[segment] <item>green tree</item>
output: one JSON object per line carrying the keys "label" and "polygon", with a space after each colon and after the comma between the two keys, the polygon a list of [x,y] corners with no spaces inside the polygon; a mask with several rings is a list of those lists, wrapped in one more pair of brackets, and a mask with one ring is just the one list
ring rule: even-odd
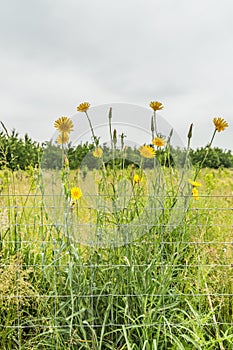
{"label": "green tree", "polygon": [[42,152],[42,150],[38,143],[33,141],[26,133],[23,138],[20,138],[18,133],[14,130],[9,134],[4,124],[1,122],[2,129],[0,133],[0,168],[3,168],[5,166],[13,170],[20,169],[25,170],[30,166],[34,167],[37,165],[39,165]]}
{"label": "green tree", "polygon": [[[208,154],[208,156],[205,160],[202,165],[203,168],[207,168],[207,167],[211,168],[215,168],[217,169],[220,165],[220,161],[218,153],[214,148],[210,148]],[[202,161],[205,157],[206,152],[206,148],[204,147],[200,147],[202,148],[198,148],[195,150],[190,150],[190,155],[192,163],[192,164],[197,166],[202,163]]]}

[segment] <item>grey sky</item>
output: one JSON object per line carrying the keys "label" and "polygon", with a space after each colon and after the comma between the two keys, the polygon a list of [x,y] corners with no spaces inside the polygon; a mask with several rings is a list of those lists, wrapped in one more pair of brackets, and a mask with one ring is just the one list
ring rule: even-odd
{"label": "grey sky", "polygon": [[181,138],[185,139],[190,123],[194,122],[193,146],[206,145],[213,130],[212,117],[217,116],[225,118],[229,123],[229,128],[217,136],[214,145],[233,150],[232,138],[233,134],[232,93],[233,69],[233,45],[232,41],[233,27],[233,2],[229,0],[142,0],[88,0],[10,0],[1,2],[0,25],[1,53],[0,58],[1,119],[9,129],[15,128],[23,135],[26,131],[34,139],[41,141],[50,139],[54,132],[53,121],[62,115],[73,116],[76,112],[76,107],[80,102],[88,101],[93,105],[120,102],[136,104],[147,108],[151,100],[161,100],[165,107],[161,114],[175,129]]}

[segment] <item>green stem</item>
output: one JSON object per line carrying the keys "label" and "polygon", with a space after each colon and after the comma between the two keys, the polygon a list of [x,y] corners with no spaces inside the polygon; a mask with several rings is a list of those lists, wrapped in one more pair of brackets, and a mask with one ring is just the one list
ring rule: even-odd
{"label": "green stem", "polygon": [[91,131],[93,140],[95,144],[95,146],[98,146],[97,138],[94,133],[94,129],[93,129],[91,121],[87,112],[86,110],[85,113],[87,117]]}
{"label": "green stem", "polygon": [[152,115],[151,120],[151,126],[152,138],[152,142],[154,138],[155,138],[154,133],[154,118]]}
{"label": "green stem", "polygon": [[157,123],[156,116],[156,111],[154,111],[153,117],[154,125],[154,129],[156,137],[158,137]]}
{"label": "green stem", "polygon": [[112,127],[111,123],[112,115],[112,109],[110,106],[109,115],[109,127],[110,137],[111,145],[111,149],[113,149],[113,142]]}
{"label": "green stem", "polygon": [[182,173],[180,181],[178,188],[178,192],[180,188],[183,180],[186,169],[187,161],[188,161],[188,157],[190,150],[191,137],[189,138],[188,139],[187,149],[186,151],[184,164]]}
{"label": "green stem", "polygon": [[196,169],[195,175],[194,177],[194,181],[195,181],[205,161],[208,155],[209,151],[214,139],[217,129],[215,129],[213,133],[212,137],[209,143],[206,147],[206,153],[202,161]]}

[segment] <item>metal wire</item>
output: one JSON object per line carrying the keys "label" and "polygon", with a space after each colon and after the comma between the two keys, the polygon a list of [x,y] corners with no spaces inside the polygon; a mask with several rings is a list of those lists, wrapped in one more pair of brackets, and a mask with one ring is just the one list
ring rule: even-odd
{"label": "metal wire", "polygon": [[[42,199],[41,195],[34,194],[26,195],[12,195],[1,193],[0,198],[0,242],[2,251],[8,247],[16,246],[17,257],[15,261],[7,263],[0,263],[1,270],[11,267],[15,267],[16,277],[16,291],[8,295],[0,294],[0,302],[7,300],[16,300],[17,310],[17,322],[12,325],[1,323],[0,329],[14,329],[18,331],[18,349],[22,349],[22,339],[21,330],[31,328],[44,330],[55,329],[86,328],[101,329],[103,325],[94,320],[96,300],[112,297],[113,298],[163,298],[161,313],[165,314],[167,297],[182,302],[182,298],[195,299],[199,300],[199,309],[201,310],[201,298],[209,298],[218,299],[220,306],[228,297],[230,305],[233,297],[233,290],[231,285],[228,292],[215,291],[213,283],[208,291],[202,282],[202,272],[209,269],[212,274],[227,271],[232,274],[233,264],[233,241],[230,237],[233,232],[233,215],[226,223],[219,220],[224,212],[231,216],[233,212],[233,195],[203,195],[199,197],[206,200],[205,206],[189,208],[189,212],[194,216],[195,223],[191,222],[186,224],[186,229],[191,230],[196,229],[205,233],[207,229],[224,230],[218,240],[216,236],[212,239],[207,236],[205,241],[205,234],[189,241],[186,236],[184,240],[177,240],[172,235],[169,240],[165,234],[160,243],[162,254],[159,261],[156,256],[156,249],[152,261],[148,262],[145,255],[145,262],[140,263],[134,261],[123,263],[106,262],[100,261],[97,265],[94,256],[97,249],[90,238],[84,242],[89,245],[89,261],[84,260],[76,263],[74,268],[89,269],[89,287],[90,293],[76,293],[77,286],[72,284],[72,278],[69,282],[72,292],[72,299],[70,293],[59,293],[57,271],[58,267],[65,270],[72,268],[70,260],[65,260],[64,256],[72,254],[69,249],[59,252],[61,244],[55,234],[48,235],[54,229],[62,232],[63,225],[48,222],[40,217],[41,222],[36,221],[41,209],[41,205],[37,206],[35,201],[32,205],[16,205],[14,201],[20,198]],[[109,268],[113,273],[122,269],[122,277],[125,273],[126,284],[130,282],[136,270],[142,269],[142,274],[152,266],[161,276],[162,280],[166,280],[166,269],[172,267],[178,270],[197,269],[198,289],[188,292],[177,292],[175,285],[169,292],[159,293],[147,293],[145,286],[145,291],[140,293],[119,293],[109,290],[108,293],[96,291],[96,270]],[[59,300],[70,300],[69,308],[75,298],[89,300],[89,305],[92,318],[90,325],[75,323],[59,326],[58,311]],[[22,324],[22,310],[19,302],[26,300],[46,300],[53,299],[53,324],[48,326],[39,321],[29,325]],[[30,270],[31,278],[36,278],[36,270],[41,270],[42,274],[51,267],[53,268],[53,290],[49,293],[37,294],[36,292],[29,295],[22,294],[19,282],[24,270]],[[184,248],[196,249],[197,259],[194,263],[189,261],[170,263],[165,260],[166,249],[170,247],[175,249],[178,245]],[[32,254],[36,248],[43,260],[44,249],[50,249],[53,259],[49,264],[32,262],[28,264],[22,262],[20,254],[25,246],[29,246],[28,254]],[[142,246],[152,249],[158,245],[155,236],[154,240],[141,238],[139,242],[132,242],[124,247],[125,260],[130,254],[130,249]],[[159,322],[136,324],[132,321],[125,324],[114,322],[106,322],[105,327],[121,328],[122,326],[131,327],[158,327]],[[206,255],[206,261],[202,260],[203,250],[207,248],[220,251],[223,257],[214,262],[214,252],[212,261],[207,261],[210,257],[207,250]],[[202,321],[202,326],[233,326],[233,322],[211,321]],[[22,211],[30,210],[30,219],[35,222],[24,222]],[[218,207],[212,207],[211,203],[215,198],[226,200]],[[186,323],[178,321],[169,323],[169,327],[177,327]],[[208,212],[208,218],[212,217],[212,222],[202,221],[202,216]],[[173,225],[164,224],[163,228],[170,230],[174,229]],[[28,232],[33,228],[36,232],[36,238]],[[95,222],[90,222],[85,225],[91,228],[95,226]],[[148,228],[148,223],[140,223],[141,228]],[[155,223],[154,228],[159,229],[162,225]],[[23,238],[19,237],[19,230],[23,232]],[[72,248],[77,243],[72,241]],[[156,209],[163,211],[162,206]],[[112,310],[112,318],[114,318],[114,311]],[[93,337],[89,341],[94,343]],[[211,306],[208,312],[212,313]]]}

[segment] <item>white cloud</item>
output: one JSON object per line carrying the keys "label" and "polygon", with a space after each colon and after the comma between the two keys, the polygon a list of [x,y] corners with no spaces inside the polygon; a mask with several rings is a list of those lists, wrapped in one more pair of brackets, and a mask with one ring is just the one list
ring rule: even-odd
{"label": "white cloud", "polygon": [[231,19],[233,4],[230,0],[218,1],[149,0],[107,1],[62,0],[20,1],[13,0],[2,4],[0,17],[0,37],[2,49],[0,58],[1,76],[0,86],[2,93],[1,118],[10,128],[14,127],[22,133],[27,132],[35,138],[44,139],[49,138],[54,118],[62,114],[73,115],[77,103],[87,99],[93,104],[100,104],[110,102],[127,102],[147,106],[150,100],[159,99],[165,103],[164,116],[172,121],[180,134],[184,134],[192,121],[201,130],[195,132],[197,146],[208,138],[212,116],[218,115],[227,118],[231,127],[222,135],[217,135],[224,148],[232,148],[232,109],[231,84],[233,77],[232,64],[233,54],[232,39],[233,23]]}

